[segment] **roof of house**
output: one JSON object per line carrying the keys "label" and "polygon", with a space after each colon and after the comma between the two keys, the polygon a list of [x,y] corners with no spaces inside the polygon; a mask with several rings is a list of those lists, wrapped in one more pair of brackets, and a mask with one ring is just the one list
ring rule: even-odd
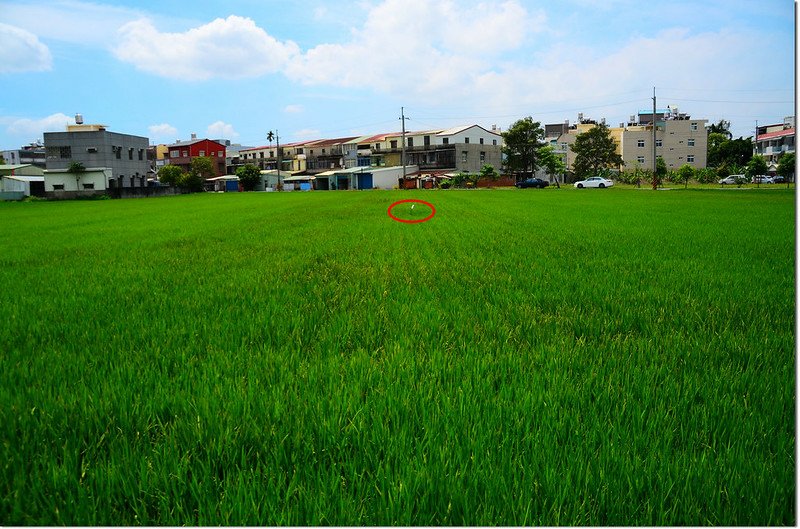
{"label": "roof of house", "polygon": [[438,133],[439,136],[449,136],[457,134],[471,128],[476,127],[481,129],[486,132],[490,134],[494,134],[500,136],[501,134],[496,131],[490,131],[479,125],[474,124],[472,125],[468,125],[456,127],[444,130]]}
{"label": "roof of house", "polygon": [[13,175],[0,175],[0,178],[3,178],[25,182],[44,182],[44,176],[35,176]]}
{"label": "roof of house", "polygon": [[758,135],[757,140],[758,141],[771,139],[779,137],[794,135],[795,131],[794,127],[789,129],[781,130]]}
{"label": "roof of house", "polygon": [[209,141],[217,144],[223,147],[226,147],[217,141],[205,138],[196,139],[185,141],[181,141],[166,145],[169,147],[178,147],[194,145],[194,144],[206,141]]}

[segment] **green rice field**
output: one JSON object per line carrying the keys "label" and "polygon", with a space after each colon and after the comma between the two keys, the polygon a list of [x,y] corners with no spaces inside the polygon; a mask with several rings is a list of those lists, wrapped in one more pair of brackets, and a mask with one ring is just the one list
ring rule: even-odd
{"label": "green rice field", "polygon": [[[201,194],[152,199],[0,203],[0,525],[795,525],[795,193],[787,189],[548,190],[396,191]],[[391,204],[410,197],[432,203],[437,214],[425,223],[398,223],[386,213]],[[403,203],[392,210],[399,219],[423,218],[432,210]]]}

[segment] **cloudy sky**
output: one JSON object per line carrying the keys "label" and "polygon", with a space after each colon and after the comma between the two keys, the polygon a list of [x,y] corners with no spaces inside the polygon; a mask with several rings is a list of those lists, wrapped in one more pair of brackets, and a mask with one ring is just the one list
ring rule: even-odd
{"label": "cloudy sky", "polygon": [[410,131],[477,123],[504,128],[528,114],[544,124],[576,120],[578,113],[616,125],[642,109],[652,108],[652,88],[656,87],[659,109],[672,105],[696,118],[731,121],[735,135],[752,136],[755,124],[777,123],[794,111],[794,9],[792,0],[710,0],[645,2],[640,0],[477,1],[469,0],[345,0],[288,2],[281,0],[186,1],[125,0],[116,2],[65,0],[0,1],[0,149],[15,148],[41,138],[44,131],[59,131],[80,112],[88,123],[104,123],[113,131],[148,136],[153,144],[188,138],[191,133],[253,146],[265,144],[267,131],[277,130],[283,142],[400,130],[400,108],[404,106]]}

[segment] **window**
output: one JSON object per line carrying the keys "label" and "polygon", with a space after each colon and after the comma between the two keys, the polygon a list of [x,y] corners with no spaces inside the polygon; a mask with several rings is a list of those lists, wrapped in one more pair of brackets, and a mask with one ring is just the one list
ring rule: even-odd
{"label": "window", "polygon": [[141,162],[143,159],[144,149],[139,149],[138,152],[138,158]]}
{"label": "window", "polygon": [[641,148],[645,147],[645,140],[641,139],[640,138],[637,142],[637,146],[640,148]]}
{"label": "window", "polygon": [[465,163],[467,162],[468,152],[469,151],[462,151],[462,162]]}
{"label": "window", "polygon": [[90,153],[97,153],[97,148],[95,147],[87,147],[87,152]]}
{"label": "window", "polygon": [[200,150],[199,152],[199,156],[203,157],[205,156],[205,152],[204,150]]}
{"label": "window", "polygon": [[638,156],[637,159],[637,163],[642,164],[644,164],[645,160],[645,157],[643,156]]}
{"label": "window", "polygon": [[184,157],[188,157],[188,151],[184,150],[183,152],[182,150],[182,156]]}
{"label": "window", "polygon": [[479,142],[482,146],[484,143],[484,138],[480,138],[479,141]]}
{"label": "window", "polygon": [[691,123],[690,127],[692,131],[694,131],[698,130],[698,124],[696,123]]}
{"label": "window", "polygon": [[493,140],[493,145],[496,146],[497,144],[497,140],[495,140],[497,139]]}
{"label": "window", "polygon": [[695,145],[695,139],[691,138],[687,140],[687,145],[691,147],[694,147]]}
{"label": "window", "polygon": [[561,145],[561,149],[563,150],[567,150],[568,146],[568,143],[566,142],[562,142]]}
{"label": "window", "polygon": [[397,147],[397,140],[391,140],[390,142],[390,146],[392,149],[396,149]]}
{"label": "window", "polygon": [[480,154],[480,162],[483,163],[485,162],[485,154],[487,154],[483,151],[481,151]]}
{"label": "window", "polygon": [[114,150],[114,154],[116,159],[121,159],[121,155],[122,147],[120,146],[115,146],[111,148]]}
{"label": "window", "polygon": [[262,159],[264,158],[264,152],[259,152],[258,155],[259,153],[259,158]]}
{"label": "window", "polygon": [[413,147],[414,145],[413,138],[408,138],[408,147]]}
{"label": "window", "polygon": [[269,153],[269,157],[271,158],[275,157],[274,152],[275,151],[270,151]]}
{"label": "window", "polygon": [[93,190],[94,188],[94,183],[84,183],[83,185],[83,189],[88,190]]}
{"label": "window", "polygon": [[657,139],[656,142],[656,147],[662,147],[662,141],[661,139]]}
{"label": "window", "polygon": [[60,190],[64,190],[64,184],[54,184],[53,187],[54,191]]}
{"label": "window", "polygon": [[687,162],[689,163],[693,163],[695,162],[695,158],[694,155],[687,155]]}
{"label": "window", "polygon": [[431,136],[428,135],[424,136],[424,146],[430,146],[430,137]]}
{"label": "window", "polygon": [[171,151],[170,152],[170,157],[176,158],[179,157],[179,151],[177,150],[173,150]]}
{"label": "window", "polygon": [[129,160],[133,160],[133,153],[134,149],[133,148],[129,148],[128,150]]}
{"label": "window", "polygon": [[64,147],[60,147],[59,154],[60,154],[60,158],[64,159],[68,159],[72,158],[71,153],[71,148],[70,146],[66,146]]}
{"label": "window", "polygon": [[299,154],[297,155],[303,154],[303,148],[297,148],[296,150],[296,154]]}
{"label": "window", "polygon": [[469,137],[465,137],[465,141],[464,142],[465,144],[469,144],[470,142],[470,141]]}
{"label": "window", "polygon": [[449,143],[449,138],[443,138],[443,145],[448,145]]}

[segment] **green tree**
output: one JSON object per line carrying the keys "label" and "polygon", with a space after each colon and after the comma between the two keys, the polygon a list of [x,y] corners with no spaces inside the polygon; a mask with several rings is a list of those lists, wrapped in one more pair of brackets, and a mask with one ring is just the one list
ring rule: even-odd
{"label": "green tree", "polygon": [[687,188],[689,180],[693,178],[695,174],[695,170],[694,167],[688,164],[684,164],[684,165],[680,167],[676,174],[677,174],[677,181],[684,183],[684,187]]}
{"label": "green tree", "polygon": [[0,157],[0,165],[5,165],[6,163],[6,162],[3,156],[1,154]]}
{"label": "green tree", "polygon": [[538,155],[540,160],[541,166],[544,167],[550,177],[554,179],[557,187],[560,188],[559,181],[559,177],[562,177],[566,171],[566,166],[561,156],[557,154],[552,145],[545,145],[539,149]]}
{"label": "green tree", "polygon": [[696,169],[694,177],[697,182],[705,184],[711,183],[715,183],[717,179],[717,175],[716,171],[712,168],[702,168]]}
{"label": "green tree", "polygon": [[80,162],[71,162],[68,167],[67,172],[71,174],[75,177],[76,181],[76,189],[80,190],[79,182],[81,178],[86,171],[85,166]]}
{"label": "green tree", "polygon": [[[768,170],[768,165],[764,157],[760,155],[754,155],[747,164],[745,168],[745,175],[752,180],[754,176],[765,175]],[[758,183],[760,184],[760,180]]]}
{"label": "green tree", "polygon": [[729,141],[729,138],[724,134],[716,132],[718,133],[709,133],[708,137],[707,152],[707,166],[712,167],[718,167],[723,162],[721,147],[724,143]]}
{"label": "green tree", "polygon": [[212,178],[216,175],[212,158],[208,157],[195,157],[190,164],[190,171],[184,174],[179,185],[193,192],[202,191],[204,184],[207,179]]}
{"label": "green tree", "polygon": [[573,166],[573,170],[577,178],[581,179],[598,174],[607,169],[623,165],[622,157],[616,152],[616,142],[611,136],[609,129],[605,124],[600,124],[578,135],[573,145],[572,149],[576,156]]}
{"label": "green tree", "polygon": [[509,129],[502,133],[504,146],[503,144],[502,151],[506,158],[505,166],[507,171],[516,174],[521,173],[523,177],[534,172],[539,166],[538,151],[543,146],[544,130],[540,123],[535,121],[530,116],[514,122]]}
{"label": "green tree", "polygon": [[734,164],[741,166],[745,166],[753,156],[753,143],[752,138],[741,138],[722,141],[713,151],[709,151],[709,156],[708,165],[718,167],[723,163]]}
{"label": "green tree", "polygon": [[732,135],[730,131],[730,122],[725,120],[720,120],[718,123],[709,125],[707,129],[710,141],[711,134],[720,134],[726,139],[731,139]]}
{"label": "green tree", "polygon": [[259,168],[252,164],[247,164],[236,169],[236,175],[239,179],[239,181],[245,191],[253,191],[261,180],[261,176]]}
{"label": "green tree", "polygon": [[169,164],[161,167],[158,171],[158,178],[160,183],[172,186],[178,185],[184,173],[182,168],[176,165],[169,165]]}
{"label": "green tree", "polygon": [[790,181],[794,178],[795,173],[796,156],[795,153],[783,153],[778,161],[777,174],[784,177],[786,179],[787,187],[788,189]]}

